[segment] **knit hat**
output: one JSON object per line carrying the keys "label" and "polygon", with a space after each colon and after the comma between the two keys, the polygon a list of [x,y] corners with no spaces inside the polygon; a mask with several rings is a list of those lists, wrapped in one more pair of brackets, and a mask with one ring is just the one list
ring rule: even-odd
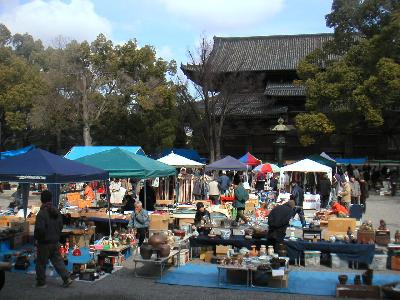
{"label": "knit hat", "polygon": [[294,200],[290,200],[289,199],[288,204],[291,208],[294,208],[296,205]]}

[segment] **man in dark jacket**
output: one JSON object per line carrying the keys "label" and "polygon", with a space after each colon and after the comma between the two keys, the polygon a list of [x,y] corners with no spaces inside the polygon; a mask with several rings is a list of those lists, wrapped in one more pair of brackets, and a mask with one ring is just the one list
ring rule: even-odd
{"label": "man in dark jacket", "polygon": [[290,199],[295,201],[294,215],[297,214],[299,215],[299,218],[303,227],[307,226],[306,225],[303,208],[304,196],[304,192],[303,190],[298,183],[294,181],[293,183],[292,181],[292,190],[291,194]]}
{"label": "man in dark jacket", "polygon": [[282,242],[285,237],[287,228],[291,219],[294,215],[295,202],[291,199],[289,202],[282,205],[279,205],[272,209],[268,217],[268,225],[269,225],[267,237],[268,239],[268,244],[274,246],[275,250],[277,250],[277,246]]}
{"label": "man in dark jacket", "polygon": [[36,221],[34,233],[34,237],[36,241],[37,250],[36,271],[36,287],[41,288],[46,287],[46,277],[45,273],[47,264],[49,259],[57,272],[63,279],[63,287],[68,287],[72,282],[68,272],[65,267],[64,262],[59,251],[59,241],[63,226],[63,221],[61,213],[52,204],[52,195],[50,191],[44,190],[41,194],[41,199],[42,205],[36,217]]}
{"label": "man in dark jacket", "polygon": [[326,175],[324,175],[324,177],[320,180],[319,185],[319,191],[321,198],[321,208],[326,208],[329,201],[329,197],[331,192],[331,188],[332,186],[330,181]]}
{"label": "man in dark jacket", "polygon": [[236,187],[234,192],[235,198],[233,205],[237,210],[236,222],[238,222],[240,217],[246,224],[248,221],[244,214],[246,201],[249,199],[249,195],[243,185],[243,182],[240,182]]}
{"label": "man in dark jacket", "polygon": [[[151,181],[147,181],[149,182],[146,182],[146,187],[144,187],[140,190],[139,195],[139,200],[142,204],[143,203],[145,210],[149,211],[153,211],[155,210],[156,198],[155,192],[152,186],[151,185]],[[145,196],[144,189],[146,189],[146,199],[145,201]]]}

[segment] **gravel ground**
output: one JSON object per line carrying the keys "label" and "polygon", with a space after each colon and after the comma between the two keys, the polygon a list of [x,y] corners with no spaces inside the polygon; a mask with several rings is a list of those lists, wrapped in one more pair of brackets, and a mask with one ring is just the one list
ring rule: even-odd
{"label": "gravel ground", "polygon": [[[96,283],[90,283],[74,282],[70,288],[64,289],[60,287],[61,281],[56,279],[49,279],[47,289],[36,289],[31,286],[35,283],[34,276],[20,273],[6,273],[6,283],[2,291],[0,291],[0,299],[77,299],[108,299],[112,298],[125,299],[225,299],[264,299],[268,296],[268,299],[328,299],[334,297],[309,296],[272,293],[242,291],[223,289],[205,288],[201,288],[167,285],[155,283],[152,279],[134,278],[132,262],[128,260],[125,264],[125,268],[102,280]],[[400,197],[383,197],[372,195],[368,201],[367,210],[365,219],[372,220],[375,226],[377,226],[381,218],[385,219],[393,235],[394,231],[400,228],[400,219],[398,215],[400,203]],[[4,207],[9,201],[9,193],[0,194],[0,207]],[[331,269],[325,268],[320,268],[328,272]]]}

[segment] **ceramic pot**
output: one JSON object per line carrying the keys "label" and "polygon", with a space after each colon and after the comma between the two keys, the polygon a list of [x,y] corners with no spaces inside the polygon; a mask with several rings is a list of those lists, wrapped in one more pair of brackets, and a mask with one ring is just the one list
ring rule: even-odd
{"label": "ceramic pot", "polygon": [[146,243],[143,243],[140,248],[140,255],[141,255],[143,259],[150,259],[152,255],[153,251],[153,250],[152,246]]}
{"label": "ceramic pot", "polygon": [[345,285],[348,279],[348,276],[346,275],[339,275],[338,278],[340,284]]}
{"label": "ceramic pot", "polygon": [[164,244],[167,242],[167,237],[163,234],[158,233],[154,233],[149,239],[148,243],[155,248],[158,248],[159,245]]}
{"label": "ceramic pot", "polygon": [[167,244],[160,244],[158,247],[159,253],[161,258],[162,257],[168,257],[170,253],[170,246]]}
{"label": "ceramic pot", "polygon": [[267,253],[266,246],[265,245],[261,245],[259,253],[261,255],[266,255]]}
{"label": "ceramic pot", "polygon": [[363,275],[362,273],[362,278],[363,284],[370,285],[372,285],[373,277],[373,271],[372,269],[368,269]]}
{"label": "ceramic pot", "polygon": [[360,285],[361,283],[361,276],[359,275],[355,275],[354,280],[354,284],[356,285]]}
{"label": "ceramic pot", "polygon": [[273,246],[269,245],[271,246],[268,246],[268,255],[271,256],[274,254],[274,250]]}
{"label": "ceramic pot", "polygon": [[252,247],[251,245],[252,249],[250,253],[248,254],[251,256],[258,256],[258,251],[256,249],[256,245],[252,245]]}

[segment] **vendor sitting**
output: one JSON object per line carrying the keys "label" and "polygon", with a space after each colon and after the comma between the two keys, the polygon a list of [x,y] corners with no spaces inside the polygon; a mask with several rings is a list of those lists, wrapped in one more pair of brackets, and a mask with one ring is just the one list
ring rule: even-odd
{"label": "vendor sitting", "polygon": [[332,203],[331,210],[330,214],[336,214],[338,216],[344,216],[344,217],[348,215],[349,213],[346,207],[342,205],[336,201],[333,201]]}
{"label": "vendor sitting", "polygon": [[265,218],[269,215],[269,211],[267,209],[267,203],[263,202],[262,204],[261,202],[260,208],[256,210],[255,214],[256,218],[263,219],[267,219]]}
{"label": "vendor sitting", "polygon": [[95,196],[94,192],[92,188],[89,184],[86,183],[83,185],[84,189],[84,198],[86,201],[90,201],[90,202],[95,200]]}
{"label": "vendor sitting", "polygon": [[205,224],[210,222],[211,218],[210,219],[210,214],[205,208],[204,204],[201,202],[197,202],[196,207],[198,208],[197,209],[194,221],[195,222],[194,225],[199,232],[199,233],[203,234],[207,234],[211,231],[209,229],[205,229],[204,226]]}

